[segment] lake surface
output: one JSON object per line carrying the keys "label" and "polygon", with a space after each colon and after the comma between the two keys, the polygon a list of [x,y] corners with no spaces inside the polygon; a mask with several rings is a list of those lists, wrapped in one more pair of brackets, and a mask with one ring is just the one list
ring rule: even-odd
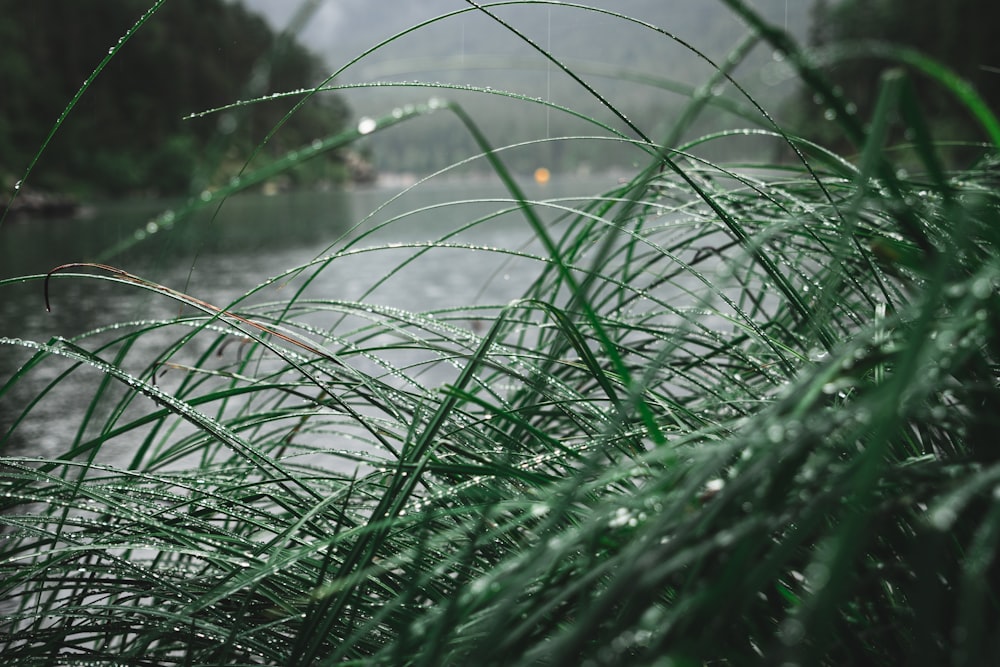
{"label": "lake surface", "polygon": [[[420,312],[476,305],[504,304],[521,295],[541,268],[538,262],[518,259],[497,249],[521,249],[531,254],[540,252],[528,225],[502,186],[493,181],[428,182],[410,190],[387,188],[238,196],[162,230],[153,223],[163,212],[182,207],[183,201],[130,201],[97,206],[83,219],[6,222],[0,232],[0,280],[35,275],[22,281],[0,285],[0,336],[44,342],[55,336],[67,338],[118,322],[168,318],[178,313],[178,303],[140,288],[94,279],[57,275],[50,283],[52,313],[45,312],[41,275],[62,263],[101,260],[106,263],[224,308],[246,296],[243,304],[283,300],[305,277],[281,279],[255,291],[264,281],[318,258],[339,254],[332,262],[316,265],[303,275],[311,278],[308,294]],[[93,390],[96,373],[74,372],[33,409],[3,448],[5,454],[45,456],[61,453],[75,432]],[[38,367],[0,399],[0,438],[7,432],[28,403],[67,366],[55,360]],[[570,206],[616,186],[614,176],[584,180],[554,180],[544,187],[526,183],[527,197]],[[4,344],[0,349],[0,384],[5,383],[30,356],[30,351]],[[545,219],[554,220],[559,213],[558,206],[537,208]],[[133,243],[115,257],[102,258],[110,248]],[[428,243],[444,241],[457,247],[426,250]]]}

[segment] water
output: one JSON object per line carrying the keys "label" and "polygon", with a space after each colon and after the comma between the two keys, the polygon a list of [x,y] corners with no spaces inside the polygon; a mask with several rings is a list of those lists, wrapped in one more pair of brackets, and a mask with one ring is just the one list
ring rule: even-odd
{"label": "water", "polygon": [[[162,225],[164,211],[181,210],[183,201],[135,201],[96,206],[84,219],[24,221],[0,229],[0,279],[36,275],[29,280],[0,286],[0,336],[44,342],[56,337],[69,338],[123,321],[145,321],[176,316],[181,306],[161,293],[96,278],[56,276],[50,282],[51,314],[45,311],[41,276],[62,263],[97,260],[109,249],[135,238],[143,239],[105,263],[225,309],[242,298],[240,305],[285,300],[309,279],[306,297],[329,298],[418,312],[480,304],[504,304],[521,295],[540,269],[539,262],[514,258],[495,251],[502,248],[540,253],[522,216],[517,211],[493,217],[496,212],[514,207],[502,186],[492,181],[427,183],[393,200],[401,188],[238,196],[187,219]],[[61,454],[74,436],[102,374],[92,369],[81,369],[54,383],[54,390],[34,407],[4,447],[3,454],[46,456]],[[6,433],[32,400],[70,366],[68,362],[48,359],[0,397],[0,434]],[[554,181],[544,188],[526,184],[529,197],[554,198],[592,195],[614,187],[613,177],[583,181]],[[5,344],[0,347],[0,383],[6,382],[34,351]],[[135,373],[141,371],[141,354],[153,355],[177,338],[176,327],[142,337],[147,350],[131,353]],[[256,290],[259,285],[291,268],[340,252],[341,256],[295,277],[282,278]],[[114,441],[107,448],[113,461],[126,461],[135,443]],[[93,352],[111,333],[86,340],[81,345]],[[430,243],[442,240],[457,247],[426,249]],[[97,276],[109,275],[99,270],[76,269]],[[541,208],[540,213],[551,220],[556,214]]]}

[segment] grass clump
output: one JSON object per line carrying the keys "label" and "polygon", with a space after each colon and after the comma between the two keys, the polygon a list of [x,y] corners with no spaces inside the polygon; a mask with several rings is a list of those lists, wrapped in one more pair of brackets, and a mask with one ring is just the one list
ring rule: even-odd
{"label": "grass clump", "polygon": [[[612,134],[613,141],[630,142],[646,164],[620,186],[580,202],[531,198],[505,167],[504,154],[459,106],[440,101],[387,116],[310,148],[318,152],[429,113],[449,114],[475,137],[510,196],[500,207],[523,216],[533,241],[521,248],[490,249],[463,242],[455,229],[421,245],[355,301],[309,291],[337,263],[401,250],[360,226],[322,257],[277,276],[223,309],[115,267],[85,264],[3,282],[44,284],[55,309],[65,281],[112,281],[184,307],[177,317],[124,323],[71,338],[1,341],[31,356],[0,390],[1,397],[49,365],[61,369],[13,424],[16,429],[69,374],[92,373],[94,395],[76,436],[57,457],[3,457],[2,638],[8,664],[587,664],[981,664],[994,662],[1000,466],[995,452],[1000,265],[996,145],[967,170],[945,171],[905,77],[889,74],[872,119],[839,115],[846,136],[859,143],[856,160],[839,157],[775,127],[765,113],[755,131],[790,143],[800,162],[717,164],[698,158],[699,145],[737,140],[732,132],[664,144]],[[379,303],[379,288],[409,264],[464,251],[495,254],[534,277],[521,297],[507,304],[410,311]],[[734,0],[731,4],[832,106],[843,103],[786,37]],[[921,164],[899,171],[884,138],[905,126]],[[191,204],[205,206],[310,155],[301,152]],[[101,450],[123,440],[131,447],[128,464],[106,463]],[[469,230],[496,220],[494,213],[470,218]],[[276,283],[285,286],[278,301],[260,300]],[[987,131],[996,117],[977,106]]]}

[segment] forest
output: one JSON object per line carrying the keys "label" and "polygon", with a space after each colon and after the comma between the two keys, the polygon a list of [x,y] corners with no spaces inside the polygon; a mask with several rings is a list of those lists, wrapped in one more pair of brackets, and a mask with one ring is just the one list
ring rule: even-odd
{"label": "forest", "polygon": [[[98,77],[45,148],[32,186],[86,196],[163,195],[199,191],[242,168],[242,160],[295,103],[294,98],[258,103],[204,119],[185,119],[188,115],[237,101],[314,87],[329,76],[331,64],[289,35],[278,34],[239,2],[170,0]],[[7,2],[0,18],[0,90],[15,91],[0,97],[0,181],[8,186],[21,178],[64,108],[121,34],[150,7],[144,0],[108,0],[95,8],[53,0]],[[809,39],[828,74],[863,115],[873,108],[884,53],[872,50],[875,41],[915,47],[952,68],[995,105],[1000,87],[999,48],[987,29],[1000,10],[984,0],[957,0],[959,4],[884,2],[877,3],[817,1],[809,12],[797,5],[792,17],[796,31],[803,31],[808,13]],[[564,53],[637,121],[664,134],[703,70],[674,64],[665,77],[654,74],[657,62],[686,62],[641,42],[597,41],[609,19],[586,14],[571,24],[556,23],[554,35]],[[362,110],[373,113],[422,97],[420,91],[403,87],[370,93],[356,90],[314,96],[263,148],[263,156],[274,156],[342,130],[352,115],[345,99],[358,96]],[[470,141],[451,132],[434,118],[404,135],[390,133],[372,139],[373,160],[382,170],[422,173],[441,168],[470,151]],[[561,141],[516,156],[518,167],[529,170],[543,163],[561,173],[629,167],[627,150]],[[458,43],[450,23],[411,46],[402,44],[397,55],[361,70],[373,80],[406,80],[385,70],[393,64],[433,62],[439,67],[456,67]],[[788,125],[819,141],[837,141],[830,123],[816,123],[811,93],[798,94],[786,84],[770,90],[757,86],[754,93]],[[512,104],[462,91],[449,91],[511,141],[531,139]],[[690,19],[660,16],[667,26],[689,26],[708,55],[719,58],[738,33],[732,16],[710,24],[707,13]],[[961,109],[947,97],[935,96],[926,109],[941,137],[962,141],[972,137]],[[469,18],[468,67],[508,48],[511,36]],[[350,177],[342,155],[334,154],[287,175],[297,185],[337,182]],[[480,84],[536,96],[544,91],[540,72],[524,71],[513,57],[510,71],[491,74]],[[584,90],[570,81],[560,80],[548,92],[559,104],[578,109],[588,104]],[[551,136],[570,136],[586,128],[565,114],[545,115]],[[726,128],[727,111],[711,106],[699,118],[695,133]],[[752,57],[742,67],[752,81],[775,65]],[[422,72],[440,81],[471,74],[461,69]],[[637,5],[650,20],[658,18],[654,6]],[[915,83],[923,94],[934,84],[918,77]],[[969,15],[985,17],[971,25],[957,17]],[[616,66],[595,69],[595,58]],[[494,70],[506,60],[494,55]],[[644,76],[652,85],[633,85]],[[671,95],[658,88],[673,85]]]}
{"label": "forest", "polygon": [[[0,144],[0,176],[7,185],[21,178],[41,146],[45,147],[29,185],[86,196],[153,195],[180,194],[201,189],[241,165],[248,154],[282,118],[294,102],[261,103],[206,120],[184,120],[189,114],[272,93],[311,88],[325,79],[326,69],[321,60],[289,36],[276,34],[263,19],[238,4],[216,0],[168,0],[102,70],[48,143],[47,138],[61,113],[126,31],[153,6],[145,0],[103,0],[97,3],[5,0],[0,16]],[[348,109],[339,97],[322,95],[298,111],[279,135],[262,148],[267,157],[340,131],[348,118]],[[333,157],[326,165],[312,165],[309,173],[292,174],[302,180],[343,180],[345,168]]]}

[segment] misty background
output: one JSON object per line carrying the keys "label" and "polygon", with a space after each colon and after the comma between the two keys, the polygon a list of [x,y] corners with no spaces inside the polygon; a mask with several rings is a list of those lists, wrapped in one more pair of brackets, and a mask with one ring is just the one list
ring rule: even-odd
{"label": "misty background", "polygon": [[[245,0],[245,6],[263,15],[275,30],[286,30],[297,14],[310,16],[296,36],[326,63],[337,84],[366,86],[341,92],[357,117],[386,115],[398,107],[440,95],[467,107],[495,145],[595,133],[593,126],[544,107],[480,94],[399,86],[414,81],[486,87],[541,99],[579,111],[619,129],[625,129],[591,94],[497,21],[459,0],[386,0],[376,4],[362,0],[336,0],[299,3],[274,0]],[[587,5],[634,18],[664,31],[569,5],[523,4],[491,7],[491,11],[577,72],[655,140],[663,136],[687,103],[689,88],[704,83],[716,69],[707,60],[720,63],[749,31],[722,2],[699,0],[598,0]],[[447,166],[479,151],[453,119],[441,115],[370,137],[367,149],[380,172],[427,172]],[[563,172],[585,172],[631,167],[638,156],[629,146],[595,142],[554,142],[508,155],[514,167],[526,170],[539,162]],[[736,70],[735,77],[768,111],[779,115],[794,89],[788,70],[761,44]],[[753,4],[766,18],[807,41],[813,0],[758,0]],[[726,114],[708,112],[688,136],[747,123]],[[745,103],[742,96],[728,86],[716,92]],[[748,141],[743,144],[747,154],[759,152],[760,144]],[[393,37],[430,20],[430,25]],[[351,61],[377,46],[357,63]],[[387,81],[397,85],[373,87]]]}

